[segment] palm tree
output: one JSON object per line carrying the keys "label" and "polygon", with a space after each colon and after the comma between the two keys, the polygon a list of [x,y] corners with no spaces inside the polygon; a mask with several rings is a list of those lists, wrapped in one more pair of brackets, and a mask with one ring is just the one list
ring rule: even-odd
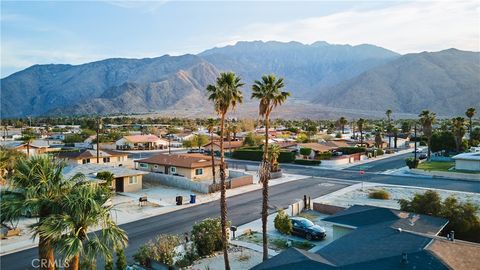
{"label": "palm tree", "polygon": [[387,109],[386,112],[386,114],[388,122],[392,121],[391,120],[392,110],[391,109]]}
{"label": "palm tree", "polygon": [[252,93],[251,98],[260,100],[259,109],[259,115],[264,117],[265,133],[265,138],[263,158],[262,164],[260,170],[260,181],[263,185],[262,216],[263,247],[263,261],[268,259],[267,219],[268,217],[268,182],[270,175],[270,166],[268,158],[268,144],[269,118],[271,113],[274,108],[284,103],[290,94],[289,92],[280,91],[284,86],[283,78],[276,79],[274,75],[264,75],[261,81],[256,80],[252,88]]}
{"label": "palm tree", "polygon": [[2,147],[0,147],[0,183],[4,184],[3,183],[12,176],[15,167],[19,160],[26,157],[26,156],[23,152],[15,150],[16,149],[10,149]]}
{"label": "palm tree", "polygon": [[348,120],[344,117],[343,116],[339,119],[339,123],[340,125],[342,130],[342,134],[344,134],[344,130],[345,126],[346,125],[348,124]]}
{"label": "palm tree", "polygon": [[391,119],[392,111],[393,110],[389,109],[386,111],[387,121],[388,121],[387,126],[388,137],[389,141],[388,144],[388,148],[391,148],[391,133],[393,128],[391,124]]}
{"label": "palm tree", "polygon": [[[80,179],[81,175],[76,175],[69,179],[64,178],[62,172],[64,166],[48,156],[33,156],[26,160],[21,159],[15,167],[15,171],[10,180],[10,187],[2,191],[1,210],[1,222],[15,222],[22,216],[29,213],[38,217],[39,222],[30,226],[37,235],[39,231],[39,225],[57,210],[60,202],[64,195],[69,193],[76,182]],[[55,270],[55,265],[53,243],[42,235],[39,235],[39,258],[46,263],[41,265],[41,269]]]}
{"label": "palm tree", "polygon": [[[111,219],[110,212],[110,207],[103,206],[112,194],[108,190],[88,183],[75,186],[71,192],[62,196],[59,206],[61,210],[59,213],[51,215],[39,223],[38,235],[52,242],[58,253],[63,255],[64,259],[69,262],[69,266],[71,270],[78,270],[82,255],[84,264],[94,266],[99,255],[103,257],[108,261],[113,259],[111,250],[115,250],[119,248],[124,248],[128,242],[128,238],[124,230],[120,229],[116,223]],[[87,236],[88,230],[93,227],[100,228],[99,232],[94,232]]]}
{"label": "palm tree", "polygon": [[30,154],[30,146],[35,137],[33,135],[29,134],[24,134],[21,139],[21,140],[25,145],[26,143],[27,149],[27,155],[29,158]]}
{"label": "palm tree", "polygon": [[382,128],[378,127],[375,130],[375,145],[377,148],[381,148],[383,142],[382,137],[383,135]]}
{"label": "palm tree", "polygon": [[222,239],[222,245],[224,256],[225,269],[228,270],[230,269],[227,250],[227,211],[226,194],[225,177],[226,179],[225,171],[224,152],[223,145],[225,126],[225,119],[229,110],[235,108],[237,104],[242,103],[243,97],[240,88],[244,85],[241,81],[240,77],[237,77],[232,71],[227,73],[221,73],[216,81],[216,85],[208,85],[207,88],[208,99],[212,101],[214,105],[214,109],[220,117],[220,175],[221,197],[220,201],[221,213]]}
{"label": "palm tree", "polygon": [[216,182],[215,175],[216,177],[215,166],[215,159],[213,147],[214,137],[213,138],[214,131],[218,123],[217,123],[216,119],[210,118],[207,121],[207,129],[210,135],[210,144],[211,148],[210,155],[211,153],[212,170],[213,184],[217,183]]}
{"label": "palm tree", "polygon": [[432,126],[436,119],[436,114],[427,110],[423,110],[421,114],[419,114],[420,120],[420,122],[422,126],[423,133],[427,138],[428,156],[428,160],[430,160],[431,152],[431,138],[433,133],[433,129]]}
{"label": "palm tree", "polygon": [[465,135],[465,119],[462,117],[452,118],[452,129],[455,139],[456,151],[459,152],[460,152],[460,148],[462,143],[463,136]]}
{"label": "palm tree", "polygon": [[473,108],[468,108],[465,114],[469,119],[469,145],[472,146],[472,119],[474,116],[476,112],[475,108],[471,107]]}
{"label": "palm tree", "polygon": [[280,155],[281,150],[279,145],[277,144],[271,144],[269,148],[269,161],[271,165],[271,172],[275,172],[279,171],[279,167],[278,158]]}
{"label": "palm tree", "polygon": [[360,133],[360,146],[363,146],[363,129],[366,122],[365,119],[361,118],[356,122],[357,128],[358,126],[358,130]]}

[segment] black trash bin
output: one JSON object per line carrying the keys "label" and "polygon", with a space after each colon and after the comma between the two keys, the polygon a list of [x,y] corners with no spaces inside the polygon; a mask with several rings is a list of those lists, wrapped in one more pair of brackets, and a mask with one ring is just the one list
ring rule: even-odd
{"label": "black trash bin", "polygon": [[192,204],[196,203],[196,195],[195,194],[191,194],[190,197],[190,203]]}
{"label": "black trash bin", "polygon": [[177,196],[176,199],[176,205],[182,205],[183,201],[183,197],[181,196]]}

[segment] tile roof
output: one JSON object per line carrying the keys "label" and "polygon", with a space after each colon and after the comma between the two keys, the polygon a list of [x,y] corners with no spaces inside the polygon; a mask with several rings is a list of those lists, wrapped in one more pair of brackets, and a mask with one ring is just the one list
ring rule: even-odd
{"label": "tile roof", "polygon": [[128,136],[124,136],[123,138],[128,141],[134,143],[154,142],[156,142],[162,140],[164,140],[154,135],[130,135]]}
{"label": "tile roof", "polygon": [[80,173],[84,174],[87,179],[91,181],[97,181],[96,174],[100,172],[107,171],[113,173],[115,178],[120,177],[139,175],[147,174],[148,172],[130,169],[126,168],[127,167],[119,166],[115,167],[106,165],[89,163],[91,164],[82,164],[76,165],[66,166],[63,171],[63,175],[68,178],[72,177],[77,174]]}
{"label": "tile roof", "polygon": [[477,269],[480,265],[480,244],[476,243],[472,243],[468,242],[455,240],[454,242],[443,239],[435,239],[431,245],[429,245],[427,249],[440,258],[448,265],[453,269],[460,270],[468,270]]}
{"label": "tile roof", "polygon": [[[211,157],[206,155],[179,154],[160,154],[145,159],[135,160],[135,162],[144,163],[163,165],[173,166],[187,168],[194,168],[211,167]],[[216,160],[216,163],[219,164],[220,160]]]}
{"label": "tile roof", "polygon": [[302,143],[297,145],[302,148],[310,148],[314,151],[322,152],[326,152],[336,148],[337,147],[328,146],[323,144],[317,143]]}
{"label": "tile roof", "polygon": [[[84,150],[76,151],[68,151],[60,152],[56,154],[55,155],[60,158],[78,159],[91,158],[96,158],[97,154],[96,150],[88,149],[82,149]],[[101,158],[108,157],[125,156],[129,155],[127,153],[123,153],[109,150],[99,150],[99,157]]]}
{"label": "tile roof", "polygon": [[329,262],[317,254],[295,248],[290,248],[278,255],[250,269],[253,270],[261,270],[272,269],[279,270],[294,269],[298,270],[300,269],[304,270],[327,269],[335,269]]}

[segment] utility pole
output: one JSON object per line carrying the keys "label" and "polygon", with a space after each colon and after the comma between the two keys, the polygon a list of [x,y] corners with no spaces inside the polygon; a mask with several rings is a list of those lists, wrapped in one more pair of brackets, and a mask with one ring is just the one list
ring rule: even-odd
{"label": "utility pole", "polygon": [[171,134],[167,134],[168,142],[168,152],[170,156],[171,153]]}
{"label": "utility pole", "polygon": [[415,138],[414,145],[414,166],[415,166],[417,158],[417,131],[416,122],[414,122],[414,134]]}
{"label": "utility pole", "polygon": [[97,122],[96,139],[96,156],[97,164],[99,164],[99,134],[101,126],[101,118],[97,118]]}

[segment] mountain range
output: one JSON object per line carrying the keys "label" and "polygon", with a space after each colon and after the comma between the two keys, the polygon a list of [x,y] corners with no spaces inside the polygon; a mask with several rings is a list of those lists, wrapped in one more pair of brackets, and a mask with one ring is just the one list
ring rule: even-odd
{"label": "mountain range", "polygon": [[[144,114],[149,113],[204,116],[213,114],[210,104],[206,99],[205,89],[208,84],[212,84],[221,71],[235,71],[247,85],[243,88],[246,104],[238,109],[239,116],[252,114],[257,108],[249,99],[250,85],[264,74],[272,73],[285,78],[286,88],[293,95],[278,116],[284,112],[290,118],[323,117],[335,117],[344,110],[346,117],[359,111],[376,116],[389,108],[399,113],[417,114],[425,108],[446,116],[462,114],[466,108],[480,105],[480,53],[453,49],[437,52],[427,52],[402,55],[383,48],[367,44],[354,46],[329,44],[325,42],[318,42],[308,45],[296,42],[269,42],[253,41],[207,50],[197,55],[163,56],[155,58],[135,59],[113,58],[79,65],[54,64],[33,66],[1,79],[1,117],[14,117],[48,115],[111,114]],[[328,115],[328,108],[334,108],[335,113]]]}

